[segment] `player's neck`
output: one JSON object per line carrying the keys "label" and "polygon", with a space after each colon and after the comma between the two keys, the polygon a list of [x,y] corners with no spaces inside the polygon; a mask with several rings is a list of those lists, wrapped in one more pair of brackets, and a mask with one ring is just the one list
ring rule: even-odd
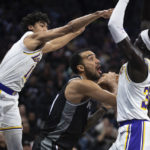
{"label": "player's neck", "polygon": [[81,73],[82,74],[78,74],[81,78],[86,80],[90,80],[96,83],[97,83],[99,79],[95,80],[89,79],[86,75]]}
{"label": "player's neck", "polygon": [[79,74],[79,76],[83,79],[89,79],[83,74]]}

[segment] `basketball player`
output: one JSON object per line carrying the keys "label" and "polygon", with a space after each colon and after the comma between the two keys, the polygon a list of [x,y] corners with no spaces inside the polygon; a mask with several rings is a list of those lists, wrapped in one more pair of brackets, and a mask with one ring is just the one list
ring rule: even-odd
{"label": "basketball player", "polygon": [[66,25],[62,27],[57,28],[50,30],[48,30],[49,19],[48,19],[47,15],[40,12],[29,14],[23,19],[22,23],[24,28],[27,32],[21,37],[21,39],[14,44],[5,56],[0,65],[0,131],[3,131],[8,149],[9,150],[22,150],[22,143],[21,145],[22,137],[22,131],[21,118],[19,113],[18,104],[18,100],[19,96],[18,94],[21,90],[37,64],[42,58],[42,54],[54,51],[64,46],[71,40],[83,32],[84,28],[90,23],[99,18],[102,17],[106,18],[110,16],[112,10],[105,10],[103,11],[98,11],[92,14],[87,15],[77,19],[73,20]]}
{"label": "basketball player", "polygon": [[[99,79],[101,74],[100,65],[99,61],[91,50],[82,50],[84,51],[79,51],[75,53],[72,57],[71,62],[71,67],[73,71],[77,75],[72,78],[68,82],[57,95],[54,100],[49,112],[48,120],[43,131],[38,139],[34,142],[33,150],[71,150],[83,133],[86,127],[93,124],[93,120],[95,122],[95,116],[87,122],[88,112],[90,105],[90,100],[91,98],[103,103],[113,106],[117,105],[116,104],[116,96],[108,91],[104,90],[95,82]],[[116,80],[115,82],[116,74],[114,73],[110,73],[107,77],[107,82],[109,83],[113,93],[117,87]],[[98,116],[100,117],[103,112],[101,109],[97,115],[96,118],[98,121]]]}
{"label": "basketball player", "polygon": [[150,29],[142,31],[137,39],[133,45],[123,27],[125,11],[128,4],[130,0],[119,0],[114,10],[109,22],[108,26],[111,33],[115,42],[124,53],[129,61],[123,65],[120,71],[118,87],[117,102],[117,120],[120,126],[119,129],[118,137],[116,141],[110,149],[111,150],[150,150],[150,141],[149,143],[150,135],[150,119],[148,116],[148,112],[147,108],[149,99],[150,83],[150,59],[149,61],[150,55]]}

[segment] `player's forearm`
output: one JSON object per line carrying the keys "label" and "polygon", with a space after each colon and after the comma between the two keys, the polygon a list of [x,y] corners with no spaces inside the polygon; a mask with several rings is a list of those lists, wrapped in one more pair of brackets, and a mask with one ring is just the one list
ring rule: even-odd
{"label": "player's forearm", "polygon": [[67,24],[66,26],[65,24],[65,26],[53,29],[43,32],[37,33],[36,37],[35,38],[43,43],[44,43],[57,38],[65,35],[71,32],[72,32],[72,26]]}
{"label": "player's forearm", "polygon": [[94,21],[101,17],[103,17],[103,12],[102,11],[98,11],[93,13],[92,14],[86,15],[82,17],[75,19],[69,22],[68,24],[72,26],[73,31],[75,31],[79,29],[80,28],[84,27],[88,25]]}
{"label": "player's forearm", "polygon": [[116,94],[111,93],[107,91],[106,90],[102,97],[104,99],[102,100],[101,98],[101,101],[105,104],[107,104],[113,107],[116,107]]}
{"label": "player's forearm", "polygon": [[85,29],[86,28],[81,28],[81,29],[75,32],[72,32],[60,37],[50,41],[45,45],[43,49],[42,48],[43,53],[47,53],[50,52],[55,51],[63,47],[67,44],[73,39],[80,35]]}
{"label": "player's forearm", "polygon": [[104,108],[100,108],[88,119],[87,124],[85,130],[85,132],[91,128],[97,123],[99,119],[103,117],[103,116],[106,112],[107,110]]}
{"label": "player's forearm", "polygon": [[102,89],[98,90],[96,88],[94,92],[94,89],[91,94],[90,90],[88,94],[87,92],[87,95],[92,95],[88,97],[91,97],[96,100],[100,102],[101,103],[105,103],[103,104],[109,105],[113,107],[117,106],[116,105],[116,95],[112,93]]}
{"label": "player's forearm", "polygon": [[46,53],[50,52],[55,51],[65,46],[66,45],[72,40],[77,37],[80,33],[78,32],[72,32],[74,33],[70,33],[66,35],[55,39],[47,43],[42,50],[44,52],[42,53]]}
{"label": "player's forearm", "polygon": [[100,102],[100,103],[104,103],[110,105],[114,107],[116,106],[116,96],[113,94],[99,87],[99,85],[91,81],[86,81],[85,83],[85,81],[81,84],[80,82],[80,85],[78,89],[78,92],[85,96],[90,97],[93,99],[94,99]]}
{"label": "player's forearm", "polygon": [[125,13],[126,8],[128,4],[129,0],[119,0],[119,1],[116,6],[110,18],[108,25],[110,31],[112,35],[115,42],[118,43],[125,39],[127,36],[128,38],[128,36],[124,29],[123,24]]}

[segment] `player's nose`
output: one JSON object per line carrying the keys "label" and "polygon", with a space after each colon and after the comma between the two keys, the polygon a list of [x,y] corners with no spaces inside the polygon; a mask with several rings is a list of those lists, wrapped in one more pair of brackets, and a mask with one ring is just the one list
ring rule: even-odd
{"label": "player's nose", "polygon": [[47,31],[48,30],[47,27],[43,27],[43,31]]}
{"label": "player's nose", "polygon": [[100,60],[96,58],[96,63],[100,63]]}

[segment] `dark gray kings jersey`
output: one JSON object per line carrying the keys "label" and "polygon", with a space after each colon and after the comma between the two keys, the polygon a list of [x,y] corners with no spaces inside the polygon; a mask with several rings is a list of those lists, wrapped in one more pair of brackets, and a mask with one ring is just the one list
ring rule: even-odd
{"label": "dark gray kings jersey", "polygon": [[81,78],[80,76],[76,76],[69,80],[70,81],[66,84],[55,98],[51,106],[49,114],[48,121],[47,121],[44,129],[42,132],[40,141],[41,149],[39,150],[50,150],[50,148],[54,146],[51,145],[59,145],[57,146],[61,148],[59,149],[67,150],[71,150],[73,146],[77,143],[78,139],[82,136],[83,133],[87,122],[88,114],[90,107],[90,100],[85,100],[79,104],[73,104],[68,101],[65,97],[65,91],[67,84],[73,80]]}

